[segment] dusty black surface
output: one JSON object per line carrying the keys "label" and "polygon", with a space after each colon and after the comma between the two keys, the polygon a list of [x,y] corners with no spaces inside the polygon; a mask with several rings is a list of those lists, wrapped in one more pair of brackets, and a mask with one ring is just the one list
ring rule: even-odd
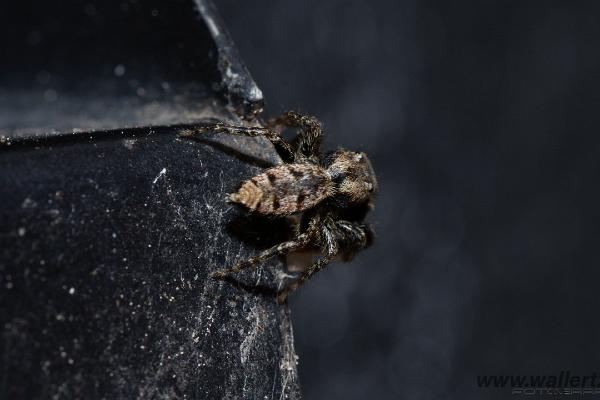
{"label": "dusty black surface", "polygon": [[[258,232],[245,214],[224,201],[226,192],[234,190],[239,182],[260,170],[209,145],[177,137],[178,128],[155,128],[99,133],[95,135],[24,141],[0,148],[0,181],[2,185],[0,208],[0,317],[1,337],[0,398],[185,398],[212,399],[299,398],[291,325],[286,307],[278,306],[267,290],[252,293],[233,284],[208,278],[208,272],[237,261],[277,241],[284,226],[272,224]],[[242,275],[240,280],[252,287],[276,288],[280,263],[273,259],[265,268]],[[275,156],[263,147],[263,156]],[[245,225],[255,229],[239,229]]]}
{"label": "dusty black surface", "polygon": [[139,399],[296,399],[300,396],[288,307],[276,305],[273,293],[280,283],[281,260],[273,259],[262,269],[242,274],[239,281],[223,282],[208,278],[209,271],[230,265],[286,237],[287,224],[253,219],[225,202],[226,195],[264,166],[280,161],[269,141],[215,136],[211,142],[178,138],[178,132],[208,118],[240,123],[240,117],[250,119],[262,104],[262,95],[239,57],[213,6],[206,0],[94,2],[71,0],[58,4],[33,1],[0,4],[0,160],[0,398],[21,399]]}

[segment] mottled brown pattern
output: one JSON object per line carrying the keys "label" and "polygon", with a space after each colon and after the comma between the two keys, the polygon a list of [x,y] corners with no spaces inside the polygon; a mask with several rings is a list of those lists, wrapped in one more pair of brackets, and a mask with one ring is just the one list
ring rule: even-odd
{"label": "mottled brown pattern", "polygon": [[237,192],[230,195],[230,200],[237,203],[242,204],[248,208],[252,210],[256,210],[257,206],[259,206],[263,196],[263,192],[257,184],[258,180],[254,178],[245,181]]}
{"label": "mottled brown pattern", "polygon": [[251,210],[262,214],[273,215],[287,215],[301,212],[313,207],[326,198],[333,194],[334,190],[333,183],[324,169],[318,166],[310,164],[293,164],[276,166],[244,182],[238,191],[230,196],[231,201],[241,204]]}
{"label": "mottled brown pattern", "polygon": [[287,165],[286,168],[289,174],[295,178],[298,179],[302,178],[304,174],[311,173],[305,169],[305,165]]}

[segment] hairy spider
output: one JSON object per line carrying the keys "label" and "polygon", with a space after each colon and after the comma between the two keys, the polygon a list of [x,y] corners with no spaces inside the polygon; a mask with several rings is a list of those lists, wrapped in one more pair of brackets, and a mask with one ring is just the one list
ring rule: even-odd
{"label": "hairy spider", "polygon": [[[229,195],[229,201],[242,205],[252,212],[267,216],[283,217],[299,213],[300,219],[296,226],[293,239],[272,247],[229,268],[213,272],[212,277],[221,278],[244,269],[254,267],[273,256],[286,254],[293,251],[318,248],[322,257],[304,270],[298,279],[278,292],[277,301],[283,303],[289,294],[338,257],[347,262],[358,252],[371,244],[374,236],[371,228],[362,222],[372,206],[373,195],[377,189],[377,180],[368,157],[363,153],[340,149],[322,156],[321,147],[323,133],[320,122],[314,117],[287,111],[282,117],[270,121],[267,128],[231,126],[223,123],[201,126],[182,133],[183,136],[192,137],[209,132],[248,136],[262,136],[268,139],[279,149],[285,163],[272,167],[242,183],[238,191]],[[279,133],[286,128],[299,128],[300,132],[292,142],[286,141]]]}

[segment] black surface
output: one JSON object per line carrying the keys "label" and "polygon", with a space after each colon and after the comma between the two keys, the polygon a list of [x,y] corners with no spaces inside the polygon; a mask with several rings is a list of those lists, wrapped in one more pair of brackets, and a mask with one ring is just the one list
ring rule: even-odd
{"label": "black surface", "polygon": [[[0,380],[0,398],[207,398],[299,398],[292,334],[286,307],[277,305],[272,292],[247,290],[242,286],[208,278],[208,272],[243,259],[277,242],[287,227],[270,223],[267,230],[249,222],[246,214],[224,201],[227,192],[233,191],[241,181],[261,170],[211,146],[177,136],[178,128],[153,128],[99,133],[34,141],[26,140],[0,149],[0,181],[2,185],[0,208],[0,325],[2,329]],[[276,289],[278,260],[272,260],[263,269],[240,275],[240,282],[251,287]]]}
{"label": "black surface", "polygon": [[274,291],[281,282],[281,260],[273,259],[262,269],[239,275],[240,281],[223,282],[208,278],[208,272],[234,263],[287,237],[288,224],[254,219],[225,202],[226,195],[263,166],[281,161],[268,140],[221,137],[201,141],[179,138],[180,131],[210,118],[242,123],[239,117],[252,118],[261,105],[262,95],[240,60],[212,5],[205,1],[83,2],[72,0],[58,5],[40,2],[7,3],[0,6],[0,172],[0,399],[52,398],[208,398],[300,398],[292,331],[287,307],[275,304]]}
{"label": "black surface", "polygon": [[320,274],[290,299],[298,347],[300,376],[306,399],[445,399],[513,398],[509,389],[477,389],[477,374],[556,374],[565,369],[584,375],[599,371],[600,324],[593,312],[599,301],[597,283],[600,279],[598,248],[599,225],[600,79],[600,25],[596,22],[600,11],[598,2],[518,1],[287,1],[221,2],[220,9],[243,57],[264,91],[271,115],[292,107],[315,114],[325,122],[329,145],[366,149],[379,176],[381,188],[372,217],[378,234],[376,244],[348,265],[336,265]]}

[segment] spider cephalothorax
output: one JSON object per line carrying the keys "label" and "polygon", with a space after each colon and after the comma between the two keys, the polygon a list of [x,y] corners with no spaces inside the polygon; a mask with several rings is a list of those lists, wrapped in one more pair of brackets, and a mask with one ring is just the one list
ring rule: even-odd
{"label": "spider cephalothorax", "polygon": [[[285,163],[271,168],[243,182],[237,191],[229,195],[229,200],[245,207],[251,212],[269,216],[285,216],[299,213],[301,217],[293,239],[273,247],[228,269],[217,271],[212,276],[221,277],[254,266],[275,255],[315,247],[321,249],[322,257],[303,271],[297,281],[280,291],[277,301],[284,302],[289,293],[297,288],[336,257],[346,261],[350,259],[359,251],[370,245],[374,233],[363,222],[366,213],[371,207],[373,196],[377,189],[377,180],[368,157],[363,153],[340,149],[322,156],[320,146],[323,137],[320,123],[313,117],[289,112],[271,122],[271,128],[239,127],[226,125],[221,123],[199,127],[183,134],[191,137],[207,132],[266,137],[280,149]],[[294,127],[302,129],[297,138],[289,144],[279,133],[281,127]]]}
{"label": "spider cephalothorax", "polygon": [[377,190],[377,181],[370,161],[365,153],[359,153],[343,149],[340,149],[329,154],[325,159],[325,164],[327,172],[331,179],[336,185],[335,195],[338,207],[348,207],[371,202],[373,193]]}

